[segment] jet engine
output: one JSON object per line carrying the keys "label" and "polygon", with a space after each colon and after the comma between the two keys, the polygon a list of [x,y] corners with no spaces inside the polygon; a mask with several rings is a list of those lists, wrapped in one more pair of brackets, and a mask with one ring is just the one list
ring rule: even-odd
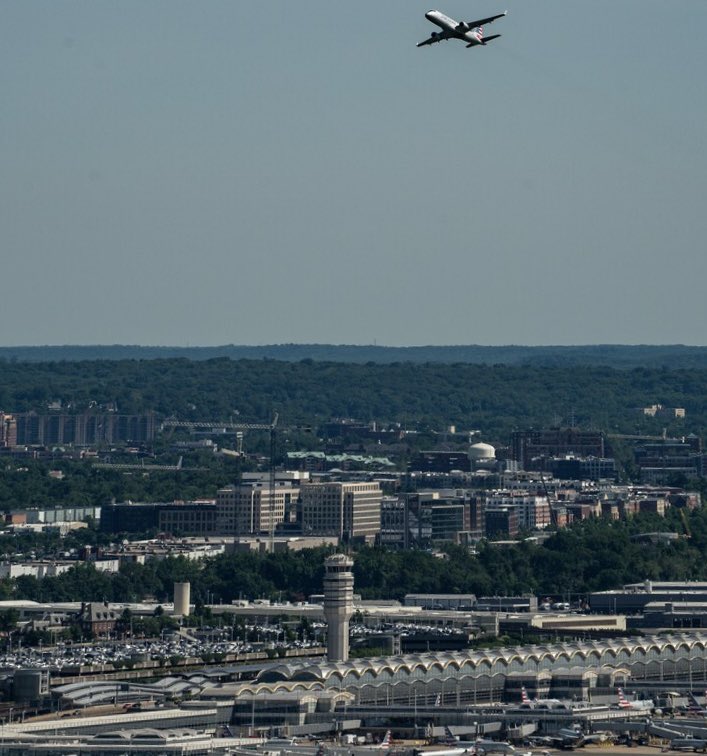
{"label": "jet engine", "polygon": [[456,27],[456,31],[463,33],[467,32],[471,28],[468,24],[464,22],[460,22]]}

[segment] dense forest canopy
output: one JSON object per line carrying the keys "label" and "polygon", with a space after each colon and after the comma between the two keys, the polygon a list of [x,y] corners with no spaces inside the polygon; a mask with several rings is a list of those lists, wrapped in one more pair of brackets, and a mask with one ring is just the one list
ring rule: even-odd
{"label": "dense forest canopy", "polygon": [[315,423],[334,417],[351,417],[362,421],[397,422],[406,426],[439,428],[448,424],[482,430],[489,438],[505,442],[512,429],[574,423],[580,426],[632,433],[661,433],[667,421],[641,416],[635,408],[656,404],[686,408],[687,418],[670,423],[667,433],[678,435],[691,432],[701,435],[707,422],[707,369],[678,370],[639,368],[620,370],[604,367],[528,366],[451,364],[348,364],[332,362],[216,359],[204,361],[172,359],[36,363],[0,362],[0,409],[6,412],[45,411],[50,402],[59,401],[72,413],[114,402],[121,413],[155,412],[184,419],[267,421],[276,409],[285,424]]}
{"label": "dense forest canopy", "polygon": [[[152,471],[148,474],[139,470],[123,471],[119,469],[97,469],[90,461],[61,459],[5,461],[0,472],[0,513],[35,507],[43,508],[106,505],[112,501],[161,502],[214,498],[219,488],[237,481],[241,471],[250,469],[247,463],[225,457],[204,456],[198,468],[189,468],[171,471]],[[58,478],[49,475],[49,470],[60,471],[64,477]]]}

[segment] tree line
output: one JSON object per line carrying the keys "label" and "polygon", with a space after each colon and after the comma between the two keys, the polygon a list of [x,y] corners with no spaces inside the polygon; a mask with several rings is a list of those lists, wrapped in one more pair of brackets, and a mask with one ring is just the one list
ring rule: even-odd
{"label": "tree line", "polygon": [[[408,593],[472,593],[478,595],[517,595],[526,594],[576,597],[642,580],[707,580],[707,510],[702,508],[686,513],[672,509],[665,518],[643,514],[625,521],[587,520],[552,534],[542,545],[528,540],[509,547],[483,541],[474,555],[466,549],[448,543],[443,549],[444,559],[425,551],[392,551],[380,548],[363,547],[353,550],[355,589],[365,599],[401,599]],[[145,564],[126,563],[113,575],[96,571],[90,564],[79,564],[67,573],[39,580],[28,575],[0,582],[0,598],[45,601],[102,601],[131,602],[151,597],[160,602],[172,601],[173,582],[189,581],[192,585],[192,600],[201,603],[229,603],[235,600],[263,598],[302,601],[322,591],[323,562],[331,548],[271,554],[227,553],[198,563],[182,557],[151,561]],[[644,532],[676,531],[681,537],[670,543],[652,545],[648,548],[634,537]]]}
{"label": "tree line", "polygon": [[707,347],[677,345],[631,345],[523,346],[514,345],[496,346],[469,345],[396,347],[372,345],[290,344],[269,345],[225,345],[210,347],[185,347],[118,345],[80,345],[0,347],[0,360],[11,362],[51,362],[55,361],[185,359],[197,361],[222,358],[259,360],[264,359],[295,362],[309,360],[348,363],[392,363],[396,362],[543,365],[587,365],[625,368],[644,367],[671,368],[707,368]]}

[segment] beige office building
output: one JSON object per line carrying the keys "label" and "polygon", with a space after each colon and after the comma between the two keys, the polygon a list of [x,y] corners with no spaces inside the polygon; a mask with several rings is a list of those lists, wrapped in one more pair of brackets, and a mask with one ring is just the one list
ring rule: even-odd
{"label": "beige office building", "polygon": [[302,530],[304,535],[333,535],[343,540],[363,540],[368,543],[372,543],[380,532],[382,495],[379,483],[363,482],[328,482],[301,485],[300,492],[302,519]]}
{"label": "beige office building", "polygon": [[286,512],[290,511],[293,503],[297,500],[298,488],[287,484],[276,484],[272,492],[269,485],[258,483],[231,485],[217,491],[217,525],[219,533],[225,535],[243,536],[267,534],[285,520]]}

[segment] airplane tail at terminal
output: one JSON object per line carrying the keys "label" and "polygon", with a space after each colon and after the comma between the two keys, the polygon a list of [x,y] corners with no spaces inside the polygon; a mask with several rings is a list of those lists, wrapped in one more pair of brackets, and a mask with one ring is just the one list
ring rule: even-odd
{"label": "airplane tail at terminal", "polygon": [[379,745],[381,749],[389,748],[392,744],[392,740],[391,731],[387,730],[383,739]]}
{"label": "airplane tail at terminal", "polygon": [[531,700],[528,695],[525,686],[521,686],[521,702],[524,703],[529,703],[532,701]]}
{"label": "airplane tail at terminal", "polygon": [[[689,700],[688,711],[689,713],[695,715],[702,715],[707,714],[707,710],[698,701],[691,691],[688,694],[688,702]],[[705,693],[707,699],[707,690]]]}
{"label": "airplane tail at terminal", "polygon": [[652,699],[638,700],[627,700],[621,687],[617,689],[618,695],[618,708],[626,710],[639,711],[647,713],[653,710],[654,706],[654,702]]}
{"label": "airplane tail at terminal", "polygon": [[626,699],[622,688],[618,688],[618,706],[621,708],[630,708],[631,705],[629,701]]}

